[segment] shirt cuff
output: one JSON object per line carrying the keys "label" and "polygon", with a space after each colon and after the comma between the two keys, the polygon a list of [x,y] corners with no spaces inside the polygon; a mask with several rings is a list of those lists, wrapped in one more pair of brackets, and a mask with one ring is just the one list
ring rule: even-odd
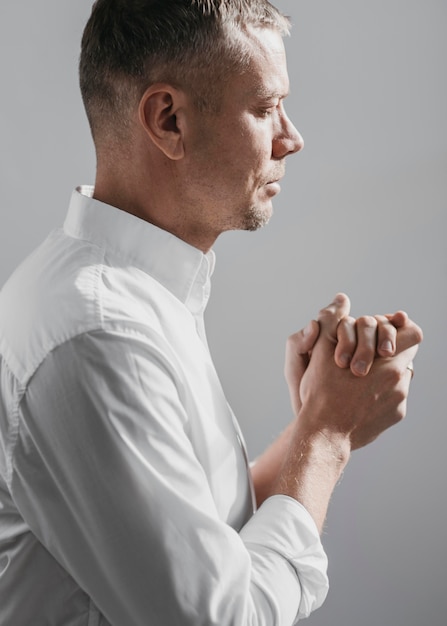
{"label": "shirt cuff", "polygon": [[327,557],[324,551],[316,524],[306,509],[297,501],[285,495],[276,495],[267,499],[240,532],[241,537],[253,558],[269,563],[270,574],[269,578],[270,598],[275,597],[288,616],[294,611],[295,621],[309,616],[311,612],[322,605],[327,595],[329,586],[327,574]]}

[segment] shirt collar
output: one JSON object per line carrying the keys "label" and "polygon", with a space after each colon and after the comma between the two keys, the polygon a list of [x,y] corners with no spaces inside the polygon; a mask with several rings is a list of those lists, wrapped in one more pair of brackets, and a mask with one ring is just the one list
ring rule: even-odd
{"label": "shirt collar", "polygon": [[115,253],[127,259],[131,264],[148,273],[185,304],[194,315],[204,312],[210,293],[210,280],[215,264],[215,255],[212,250],[206,254],[168,232],[124,211],[93,199],[93,187],[83,185],[74,190],[64,225],[64,230],[68,236],[86,240],[107,249],[108,253]]}

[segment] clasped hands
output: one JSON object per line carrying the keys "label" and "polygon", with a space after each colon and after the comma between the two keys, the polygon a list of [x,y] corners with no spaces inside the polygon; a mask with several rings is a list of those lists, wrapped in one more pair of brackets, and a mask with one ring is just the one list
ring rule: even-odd
{"label": "clasped hands", "polygon": [[291,336],[288,341],[286,351],[285,374],[295,415],[304,423],[304,429],[340,435],[349,439],[351,449],[362,447],[374,439],[385,429],[404,418],[406,411],[406,404],[412,373],[410,369],[423,335],[421,329],[402,311],[389,315],[364,316],[356,319],[350,316],[350,300],[345,294],[338,294],[332,303],[320,311],[317,320],[313,320],[306,328]]}

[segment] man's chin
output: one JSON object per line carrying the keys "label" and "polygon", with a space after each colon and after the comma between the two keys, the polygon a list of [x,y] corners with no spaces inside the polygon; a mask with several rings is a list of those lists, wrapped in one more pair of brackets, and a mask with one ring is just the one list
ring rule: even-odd
{"label": "man's chin", "polygon": [[254,206],[249,210],[245,216],[245,223],[243,229],[248,231],[253,232],[260,229],[267,225],[271,218],[273,213],[273,209],[271,203],[268,203],[268,206],[258,207],[260,206]]}

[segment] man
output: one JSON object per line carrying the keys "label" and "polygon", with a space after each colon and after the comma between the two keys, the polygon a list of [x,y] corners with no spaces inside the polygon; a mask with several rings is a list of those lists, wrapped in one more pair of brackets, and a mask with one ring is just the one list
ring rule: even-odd
{"label": "man", "polygon": [[257,229],[268,221],[287,157],[303,148],[303,140],[286,115],[283,104],[289,88],[282,38],[289,22],[265,0],[97,0],[83,36],[80,68],[81,88],[96,147],[98,164],[95,187],[75,190],[63,228],[56,231],[26,260],[2,290],[0,306],[0,622],[6,626],[81,625],[291,625],[322,603],[327,592],[326,559],[319,539],[330,496],[352,452],[404,417],[412,364],[422,332],[405,314],[351,319],[348,298],[341,294],[305,329],[288,340],[286,374],[296,419],[249,471],[241,433],[222,391],[207,348],[203,320],[214,262],[213,242],[228,229]]}

